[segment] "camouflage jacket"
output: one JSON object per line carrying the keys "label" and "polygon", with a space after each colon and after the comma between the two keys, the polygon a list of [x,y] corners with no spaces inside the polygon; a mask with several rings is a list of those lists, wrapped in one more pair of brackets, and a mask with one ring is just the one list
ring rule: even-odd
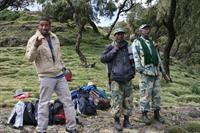
{"label": "camouflage jacket", "polygon": [[[136,71],[137,72],[141,74],[143,74],[151,76],[158,76],[161,69],[162,69],[162,71],[164,70],[163,67],[160,56],[158,52],[157,50],[157,52],[159,60],[159,62],[158,66],[154,66],[153,64],[149,64],[145,65],[144,60],[144,54],[140,41],[137,39],[135,39],[132,44],[132,46],[131,44],[134,59],[135,63],[135,67]],[[148,40],[147,40],[142,37],[141,37],[147,45],[149,47],[150,44]]]}

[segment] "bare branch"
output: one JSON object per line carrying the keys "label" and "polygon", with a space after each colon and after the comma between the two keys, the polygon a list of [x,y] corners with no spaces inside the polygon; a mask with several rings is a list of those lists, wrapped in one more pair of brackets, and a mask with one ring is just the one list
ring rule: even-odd
{"label": "bare branch", "polygon": [[121,4],[117,13],[117,16],[114,22],[113,22],[107,35],[106,38],[109,38],[110,34],[111,34],[112,30],[117,22],[121,13],[126,12],[128,12],[131,8],[132,10],[132,8],[134,5],[133,0],[130,1],[130,4],[128,8],[126,9],[124,9],[126,4],[127,4],[128,0],[124,0],[124,3],[123,1],[122,6]]}

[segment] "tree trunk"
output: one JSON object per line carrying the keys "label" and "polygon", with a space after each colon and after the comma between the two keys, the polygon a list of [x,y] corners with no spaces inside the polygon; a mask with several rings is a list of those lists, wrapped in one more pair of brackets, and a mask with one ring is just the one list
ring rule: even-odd
{"label": "tree trunk", "polygon": [[88,67],[87,63],[87,59],[86,58],[83,54],[80,49],[80,44],[82,37],[82,32],[84,28],[85,23],[81,22],[81,18],[78,12],[80,11],[77,11],[70,0],[67,0],[68,3],[72,9],[74,13],[73,14],[73,18],[76,25],[77,31],[77,35],[78,33],[77,37],[75,47],[76,52],[78,55],[81,62],[81,65],[83,65],[83,67]]}
{"label": "tree trunk", "polygon": [[164,63],[163,61],[164,68],[166,72],[166,74],[170,75],[169,65],[170,59],[170,53],[173,43],[175,39],[175,32],[173,28],[167,30],[169,30],[168,36],[168,40],[167,43],[164,48]]}
{"label": "tree trunk", "polygon": [[95,23],[89,18],[88,19],[89,23],[92,27],[94,32],[97,33],[99,33],[99,31]]}
{"label": "tree trunk", "polygon": [[78,27],[78,33],[75,46],[76,53],[77,53],[81,62],[81,64],[83,67],[87,67],[88,65],[87,64],[87,60],[85,56],[83,54],[80,49],[80,42],[82,38],[82,34],[83,28],[85,26],[80,26],[82,27]]}
{"label": "tree trunk", "polygon": [[170,76],[170,71],[169,67],[170,59],[170,52],[174,42],[176,34],[175,32],[173,20],[174,20],[176,8],[176,0],[171,0],[170,11],[169,10],[169,15],[166,21],[163,21],[166,28],[167,28],[168,32],[168,39],[167,43],[164,48],[164,60],[163,62],[164,68],[166,72],[166,74]]}
{"label": "tree trunk", "polygon": [[[126,5],[128,1],[129,0],[124,0],[120,7],[119,8],[116,19],[115,20],[111,26],[109,31],[107,35],[106,34],[106,38],[110,38],[109,37],[113,29],[119,18],[119,15],[123,12],[127,12],[132,9],[132,8],[134,4],[132,0],[130,2],[128,7],[126,7]],[[127,9],[124,9],[125,8]]]}
{"label": "tree trunk", "polygon": [[109,31],[106,37],[106,38],[110,38],[109,37],[113,29],[119,18],[119,16],[121,12],[119,11],[118,10],[117,16],[115,20],[111,26]]}
{"label": "tree trunk", "polygon": [[177,46],[173,54],[171,55],[175,57],[177,54],[179,50],[181,43],[179,42],[178,41]]}
{"label": "tree trunk", "polygon": [[83,54],[80,49],[80,43],[82,38],[82,34],[84,27],[85,23],[82,23],[79,17],[79,14],[76,12],[74,12],[74,21],[76,25],[77,31],[77,37],[75,47],[76,52],[78,55],[81,62],[81,64],[83,67],[87,67],[87,60],[85,56]]}

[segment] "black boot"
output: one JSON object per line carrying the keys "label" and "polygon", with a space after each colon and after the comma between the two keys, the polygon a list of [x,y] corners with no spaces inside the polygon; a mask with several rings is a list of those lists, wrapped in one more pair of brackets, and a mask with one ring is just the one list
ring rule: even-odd
{"label": "black boot", "polygon": [[159,122],[163,124],[165,123],[165,121],[163,117],[162,118],[159,112],[159,109],[158,109],[154,111],[154,118]]}
{"label": "black boot", "polygon": [[130,124],[129,120],[129,116],[124,115],[126,116],[124,116],[124,121],[123,126],[124,128],[133,129],[133,125]]}
{"label": "black boot", "polygon": [[67,130],[66,128],[66,133],[78,133],[78,131],[76,129],[72,130]]}
{"label": "black boot", "polygon": [[115,117],[114,120],[114,128],[118,131],[122,131],[122,127],[120,123],[120,119],[117,117]]}
{"label": "black boot", "polygon": [[150,125],[151,123],[150,118],[149,120],[147,113],[149,112],[146,111],[144,112],[142,112],[142,118],[143,122],[147,125]]}

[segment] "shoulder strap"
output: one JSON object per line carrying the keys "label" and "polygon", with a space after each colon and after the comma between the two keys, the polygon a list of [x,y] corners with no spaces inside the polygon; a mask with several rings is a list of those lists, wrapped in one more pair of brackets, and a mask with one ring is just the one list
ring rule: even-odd
{"label": "shoulder strap", "polygon": [[52,55],[52,59],[55,64],[55,58],[53,50],[52,41],[51,43],[51,38],[50,38],[46,41],[48,41],[48,45],[50,49]]}
{"label": "shoulder strap", "polygon": [[[139,46],[135,46],[136,51],[140,59],[141,59],[140,54],[140,50]],[[140,41],[138,36],[136,39],[136,40]]]}
{"label": "shoulder strap", "polygon": [[132,50],[130,46],[127,46],[128,54],[131,66],[134,72],[135,72],[135,64]]}

